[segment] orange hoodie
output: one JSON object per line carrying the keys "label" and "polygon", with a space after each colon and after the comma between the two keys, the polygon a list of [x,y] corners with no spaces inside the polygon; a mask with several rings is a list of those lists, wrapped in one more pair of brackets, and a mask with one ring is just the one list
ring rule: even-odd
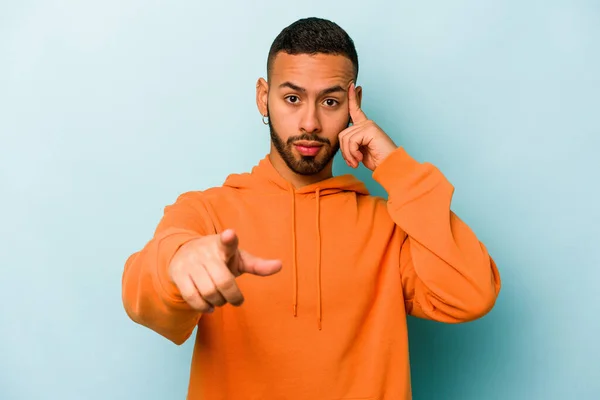
{"label": "orange hoodie", "polygon": [[[124,307],[130,318],[180,345],[188,339],[197,325],[188,392],[188,400],[241,399],[328,399],[397,400],[411,398],[406,314],[449,323],[470,321],[486,314],[493,307],[501,285],[496,265],[470,228],[450,210],[453,187],[433,164],[416,162],[403,148],[396,149],[372,174],[388,193],[388,201],[370,195],[362,183],[348,174],[297,189],[281,177],[266,156],[250,173],[230,175],[222,187],[184,193],[165,212],[152,239],[126,261],[122,283]],[[233,227],[238,234],[240,247],[259,257],[282,260],[282,271],[266,278],[244,274],[236,279],[246,301],[240,308],[227,305],[202,316],[189,308],[167,275],[168,263],[178,248],[191,239],[220,232]]]}

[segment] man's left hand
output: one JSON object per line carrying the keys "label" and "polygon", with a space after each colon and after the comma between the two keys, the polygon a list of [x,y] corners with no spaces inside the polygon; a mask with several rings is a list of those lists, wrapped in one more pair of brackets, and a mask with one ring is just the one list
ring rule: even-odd
{"label": "man's left hand", "polygon": [[353,125],[342,131],[339,135],[339,139],[342,155],[348,165],[353,168],[357,168],[360,161],[372,172],[391,153],[397,148],[392,139],[374,122],[368,119],[358,104],[356,94],[355,84],[353,82],[348,89],[349,112]]}

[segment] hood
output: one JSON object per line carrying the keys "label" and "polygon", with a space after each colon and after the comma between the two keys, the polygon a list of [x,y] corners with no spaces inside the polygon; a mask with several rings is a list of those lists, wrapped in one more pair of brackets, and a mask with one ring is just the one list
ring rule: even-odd
{"label": "hood", "polygon": [[301,194],[315,193],[317,245],[318,262],[317,269],[318,276],[317,283],[317,323],[318,329],[322,329],[321,247],[320,198],[333,195],[343,192],[353,192],[363,195],[369,194],[365,184],[352,175],[348,174],[332,177],[319,182],[298,188],[294,188],[292,184],[282,177],[272,164],[267,154],[249,173],[233,174],[228,176],[223,186],[229,187],[241,190],[259,190],[264,193],[285,192],[289,194],[292,219],[292,243],[290,244],[292,251],[293,282],[291,283],[292,313],[297,317],[298,303],[298,275],[297,254],[296,209],[296,195]]}
{"label": "hood", "polygon": [[341,192],[348,191],[356,192],[360,194],[369,194],[365,185],[351,174],[336,176],[301,188],[295,189],[291,183],[284,179],[274,167],[270,161],[269,156],[265,156],[257,165],[253,167],[250,173],[234,174],[228,176],[223,186],[239,189],[250,189],[254,190],[258,189],[268,192],[277,192],[286,191],[298,194],[314,193],[319,192],[320,196],[325,196]]}

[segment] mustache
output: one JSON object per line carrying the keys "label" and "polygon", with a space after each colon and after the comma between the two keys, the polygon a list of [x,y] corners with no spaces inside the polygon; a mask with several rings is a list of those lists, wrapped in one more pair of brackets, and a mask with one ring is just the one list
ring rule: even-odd
{"label": "mustache", "polygon": [[329,145],[331,145],[330,141],[326,138],[320,137],[316,135],[306,134],[301,134],[303,135],[293,136],[289,138],[288,137],[287,144],[289,145],[293,144],[293,142],[302,140],[307,141],[313,141],[323,143]]}

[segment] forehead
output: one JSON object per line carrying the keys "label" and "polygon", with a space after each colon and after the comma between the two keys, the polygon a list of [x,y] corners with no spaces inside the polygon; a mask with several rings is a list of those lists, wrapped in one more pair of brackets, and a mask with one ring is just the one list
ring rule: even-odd
{"label": "forehead", "polygon": [[275,84],[288,81],[307,88],[320,88],[321,86],[336,85],[348,85],[354,76],[354,68],[352,62],[346,57],[341,55],[323,54],[299,54],[293,55],[281,52],[273,60],[270,74],[272,83]]}

